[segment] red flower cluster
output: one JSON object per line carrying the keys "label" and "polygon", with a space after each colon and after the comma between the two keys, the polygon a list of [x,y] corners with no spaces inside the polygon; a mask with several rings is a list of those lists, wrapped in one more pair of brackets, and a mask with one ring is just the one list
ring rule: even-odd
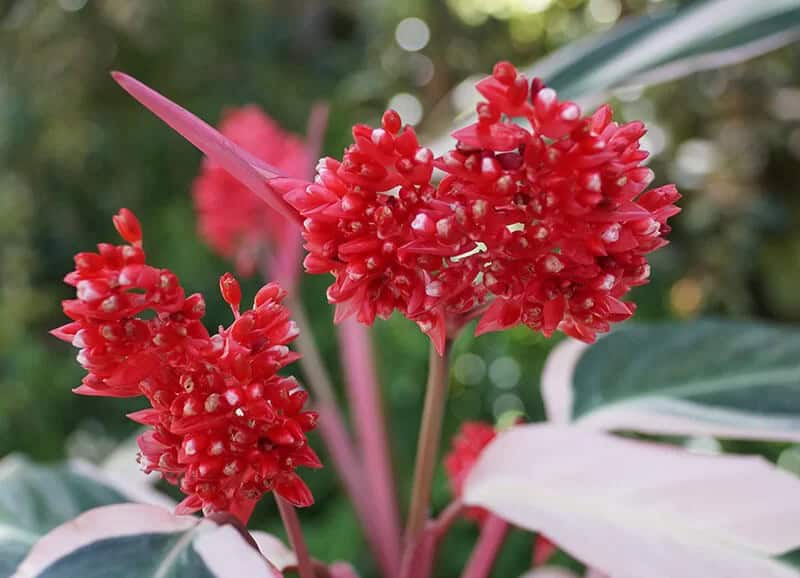
{"label": "red flower cluster", "polygon": [[[476,85],[487,101],[478,105],[478,122],[454,133],[457,148],[434,160],[431,151],[420,147],[413,129],[402,126],[397,114],[388,110],[379,129],[358,125],[353,130],[355,144],[347,149],[341,162],[328,158],[320,161],[316,182],[288,199],[304,215],[308,273],[333,273],[335,280],[327,295],[337,306],[337,319],[355,313],[361,322],[371,323],[376,316],[387,317],[396,309],[419,324],[441,351],[448,319],[474,311],[493,298],[478,324],[478,334],[522,323],[548,336],[558,329],[589,343],[614,322],[630,318],[635,305],[620,300],[632,287],[648,282],[649,270],[645,254],[666,244],[667,219],[677,213],[678,191],[671,185],[643,192],[654,177],[651,170],[640,165],[648,155],[638,147],[646,128],[639,121],[621,125],[612,121],[610,107],[604,106],[586,118],[575,103],[558,101],[555,92],[536,79],[529,81],[508,63],[497,64],[492,75]],[[436,187],[429,183],[433,166],[448,174]],[[517,124],[516,119],[526,119],[529,128]]]}
{"label": "red flower cluster", "polygon": [[[198,214],[201,237],[221,256],[235,260],[237,271],[244,275],[252,274],[261,261],[267,260],[271,272],[285,271],[289,277],[297,270],[301,254],[300,233],[296,224],[279,215],[260,198],[222,167],[205,158],[201,171],[193,185],[193,197]],[[305,144],[299,137],[285,131],[255,105],[230,110],[225,114],[219,127],[220,132],[232,141],[287,176],[295,178],[306,178],[313,161]]]}
{"label": "red flower cluster", "polygon": [[[464,422],[456,436],[451,440],[452,450],[444,457],[444,465],[449,481],[452,493],[459,498],[462,494],[464,483],[483,450],[496,436],[497,432],[492,425],[484,422]],[[481,522],[489,515],[485,508],[471,507],[466,510],[466,517]]]}
{"label": "red flower cluster", "polygon": [[[333,273],[335,280],[328,290],[328,300],[336,305],[336,321],[355,314],[361,323],[371,324],[376,316],[387,319],[396,308],[415,323],[438,344],[444,341],[444,310],[437,305],[444,299],[441,270],[444,257],[455,254],[456,249],[450,244],[426,241],[420,234],[427,235],[427,227],[434,227],[439,217],[446,218],[451,209],[435,200],[435,188],[430,184],[433,168],[433,153],[428,149],[420,147],[413,127],[402,127],[398,114],[390,110],[383,116],[382,128],[373,129],[363,124],[353,127],[354,144],[346,150],[342,162],[326,157],[319,162],[316,181],[305,190],[297,191],[288,199],[306,219],[304,235],[309,253],[304,262],[308,273]],[[454,298],[459,286],[454,278],[448,285],[448,297]]]}
{"label": "red flower cluster", "polygon": [[319,459],[307,443],[306,433],[316,426],[316,413],[302,410],[308,397],[295,380],[275,373],[298,357],[286,347],[297,335],[297,328],[281,302],[286,292],[275,284],[267,284],[256,295],[252,309],[240,314],[241,291],[238,282],[228,273],[219,281],[223,297],[234,312],[235,322],[211,337],[201,321],[206,308],[201,294],[187,296],[173,272],[146,265],[139,222],[131,212],[123,208],[113,221],[127,245],[99,244],[97,253],[79,253],[75,258],[76,268],[64,280],[77,289],[77,299],[63,301],[64,312],[74,321],[53,331],[56,336],[80,348],[78,360],[88,373],[76,393],[115,397],[145,396],[152,407],[130,414],[132,420],[153,427],[139,439],[141,465],[145,472],[158,471],[189,496],[177,507],[180,514],[196,511],[230,511],[246,519],[256,500],[271,489],[297,506],[307,506],[314,501],[306,485],[295,472],[296,467],[320,467]]}

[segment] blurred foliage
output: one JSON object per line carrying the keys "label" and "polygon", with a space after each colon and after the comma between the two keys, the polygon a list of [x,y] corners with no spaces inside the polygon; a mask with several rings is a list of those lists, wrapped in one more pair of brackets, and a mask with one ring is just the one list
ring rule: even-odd
{"label": "blurred foliage", "polygon": [[[498,59],[526,64],[579,36],[611,26],[619,18],[670,4],[670,0],[479,0],[341,1],[187,0],[132,2],[124,0],[0,0],[0,387],[0,455],[19,450],[40,459],[53,459],[71,452],[97,458],[136,428],[121,417],[136,402],[76,397],[70,391],[82,378],[72,350],[46,333],[63,322],[58,303],[71,292],[61,282],[74,253],[115,237],[109,217],[121,206],[131,207],[142,219],[151,262],[174,269],[188,289],[207,293],[210,327],[228,318],[216,293],[217,276],[229,268],[197,239],[188,188],[200,162],[200,154],[144,111],[108,78],[109,69],[126,70],[212,122],[225,107],[256,102],[288,128],[302,133],[312,102],[327,99],[333,107],[325,151],[337,155],[349,141],[349,127],[355,122],[375,123],[390,100],[421,107],[424,124],[435,119],[438,101],[465,77],[487,73]],[[653,257],[654,282],[637,291],[638,318],[690,317],[709,312],[736,317],[756,316],[784,321],[800,321],[800,207],[797,165],[800,158],[800,50],[794,46],[740,66],[698,75],[645,91],[626,91],[613,96],[622,118],[647,120],[658,183],[676,181],[685,196],[670,246]],[[523,328],[478,339],[464,335],[456,345],[446,439],[464,419],[492,419],[506,410],[522,409],[533,421],[542,417],[537,378],[551,344]],[[408,321],[396,319],[376,325],[377,347],[401,497],[407,496],[426,371],[426,341]],[[319,503],[302,514],[312,550],[322,560],[351,559],[370,577],[370,561],[351,512],[329,468],[306,475]],[[328,363],[338,373],[331,311],[323,299],[327,279],[305,277],[302,292]],[[446,542],[437,576],[456,576],[477,530],[462,522]],[[531,540],[520,532],[509,541],[493,576],[517,576],[529,565]],[[425,21],[431,40],[419,51],[402,50],[395,33],[398,22],[411,15]],[[273,505],[263,504],[255,524],[278,532]],[[434,497],[438,508],[450,499],[440,471]],[[245,287],[251,295],[259,284],[252,279]]]}

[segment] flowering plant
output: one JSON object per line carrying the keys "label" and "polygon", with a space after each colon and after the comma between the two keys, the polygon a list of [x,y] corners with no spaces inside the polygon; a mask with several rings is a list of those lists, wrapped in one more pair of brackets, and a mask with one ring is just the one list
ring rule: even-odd
{"label": "flowering plant", "polygon": [[[140,467],[178,487],[185,496],[172,513],[156,506],[120,505],[94,509],[41,538],[17,568],[15,576],[65,576],[135,542],[133,536],[149,536],[140,554],[164,555],[153,574],[165,577],[180,558],[187,575],[246,576],[356,577],[349,563],[316,561],[306,544],[297,508],[313,506],[313,497],[297,468],[323,467],[306,435],[317,428],[365,532],[381,574],[387,578],[433,577],[438,549],[454,522],[463,518],[480,526],[480,537],[462,569],[464,578],[486,578],[512,528],[532,532],[533,578],[559,575],[546,565],[560,551],[585,565],[589,576],[672,578],[798,578],[798,570],[780,556],[800,546],[800,481],[757,458],[696,454],[679,448],[610,435],[607,430],[798,441],[800,433],[783,417],[734,405],[735,389],[756,385],[725,372],[741,355],[731,346],[724,364],[708,368],[692,356],[735,327],[722,321],[657,329],[687,360],[684,374],[666,367],[663,355],[651,356],[647,328],[620,329],[588,346],[635,313],[628,292],[650,280],[649,253],[665,246],[680,195],[672,184],[649,188],[655,177],[639,144],[647,129],[642,122],[618,123],[607,104],[587,115],[543,82],[502,61],[475,87],[482,96],[472,123],[453,132],[452,148],[436,156],[394,110],[384,112],[379,128],[357,124],[341,159],[324,157],[314,165],[324,125],[324,108],[312,112],[306,141],[285,132],[255,106],[228,112],[218,131],[125,73],[112,74],[120,86],[207,155],[193,188],[202,238],[244,275],[262,274],[265,283],[244,312],[240,283],[228,272],[220,278],[219,288],[235,319],[212,334],[204,325],[205,297],[186,293],[174,272],[147,264],[140,222],[124,208],[112,220],[125,245],[99,244],[96,252],[80,252],[65,280],[77,293],[62,306],[71,321],[52,332],[79,349],[78,361],[87,372],[76,394],[140,398],[146,407],[127,416],[146,428],[138,439]],[[548,424],[465,422],[442,461],[452,489],[452,502],[434,517],[430,510],[454,342],[473,320],[477,336],[522,325],[549,338],[559,330],[568,336],[552,353],[541,379]],[[430,357],[413,484],[403,533],[366,327],[396,313],[415,323],[430,341]],[[350,434],[315,345],[297,288],[302,242],[305,272],[333,276],[326,295],[339,325],[356,439]],[[292,549],[246,526],[257,502],[273,493]],[[777,352],[759,366],[761,383],[780,384],[797,377],[796,365]],[[768,344],[786,338],[780,329],[747,327]],[[308,385],[284,374],[298,360]],[[624,389],[631,376],[651,383]],[[614,365],[613,355],[639,358]],[[154,536],[172,536],[166,547]]]}

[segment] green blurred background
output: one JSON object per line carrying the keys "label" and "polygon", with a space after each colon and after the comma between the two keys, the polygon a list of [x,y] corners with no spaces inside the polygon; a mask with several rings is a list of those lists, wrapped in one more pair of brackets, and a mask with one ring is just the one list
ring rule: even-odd
{"label": "green blurred background", "polygon": [[[213,255],[197,237],[189,187],[202,158],[198,152],[142,109],[110,80],[109,69],[130,73],[214,123],[224,108],[256,102],[291,131],[303,132],[311,103],[325,99],[332,107],[325,153],[340,155],[354,122],[376,123],[390,102],[424,133],[428,127],[445,125],[443,98],[459,98],[458,84],[471,75],[487,73],[500,58],[526,65],[569,41],[611,26],[620,18],[676,3],[669,0],[343,0],[338,2],[241,0],[0,0],[0,455],[21,451],[43,461],[75,456],[100,461],[136,428],[121,416],[137,402],[77,397],[70,391],[83,377],[71,348],[47,335],[47,330],[63,323],[59,302],[71,294],[60,278],[72,267],[72,254],[116,237],[109,218],[121,205],[133,209],[142,220],[151,263],[173,268],[189,290],[207,293],[210,327],[228,319],[215,290],[219,274],[232,267]],[[800,321],[800,176],[800,47],[790,46],[751,62],[640,91],[618,92],[611,98],[621,118],[647,120],[657,184],[676,181],[684,196],[670,246],[653,257],[653,283],[637,291],[638,319],[716,315]],[[550,344],[525,328],[475,339],[466,335],[457,343],[446,429],[448,438],[463,419],[492,419],[509,410],[521,410],[534,420],[542,417],[537,378]],[[402,502],[407,495],[426,370],[426,340],[409,322],[396,319],[376,324],[377,351]],[[302,515],[313,554],[322,560],[352,559],[367,577],[374,571],[353,515],[329,469],[307,474],[318,503]],[[302,290],[324,355],[336,377],[339,373],[330,309],[323,299],[327,278],[304,277]],[[477,531],[464,522],[446,543],[438,576],[455,576]],[[530,538],[519,532],[511,538],[493,576],[517,576],[530,565]],[[279,532],[271,505],[261,505],[254,525]],[[434,499],[441,506],[450,498],[440,471]],[[258,283],[252,279],[245,287],[251,295]]]}

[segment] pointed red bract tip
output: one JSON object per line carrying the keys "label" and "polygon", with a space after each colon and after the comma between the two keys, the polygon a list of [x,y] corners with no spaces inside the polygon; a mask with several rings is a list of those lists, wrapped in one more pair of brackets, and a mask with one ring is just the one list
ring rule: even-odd
{"label": "pointed red bract tip", "polygon": [[109,73],[118,84],[122,85],[126,82],[134,79],[130,76],[120,71],[113,70]]}
{"label": "pointed red bract tip", "polygon": [[234,311],[235,314],[238,313],[242,295],[240,285],[237,279],[230,273],[226,273],[221,276],[219,284],[221,293],[225,302],[229,304]]}
{"label": "pointed red bract tip", "polygon": [[118,232],[123,239],[132,244],[137,246],[141,246],[142,238],[142,229],[139,221],[132,211],[126,208],[121,208],[117,215],[114,215],[112,219],[115,227]]}
{"label": "pointed red bract tip", "polygon": [[221,133],[193,114],[131,76],[121,72],[111,71],[111,77],[136,100],[205,154],[211,161],[221,166],[287,219],[302,222],[301,218],[286,202],[281,195],[270,183],[271,179],[283,176],[280,172],[260,160],[225,137]]}

